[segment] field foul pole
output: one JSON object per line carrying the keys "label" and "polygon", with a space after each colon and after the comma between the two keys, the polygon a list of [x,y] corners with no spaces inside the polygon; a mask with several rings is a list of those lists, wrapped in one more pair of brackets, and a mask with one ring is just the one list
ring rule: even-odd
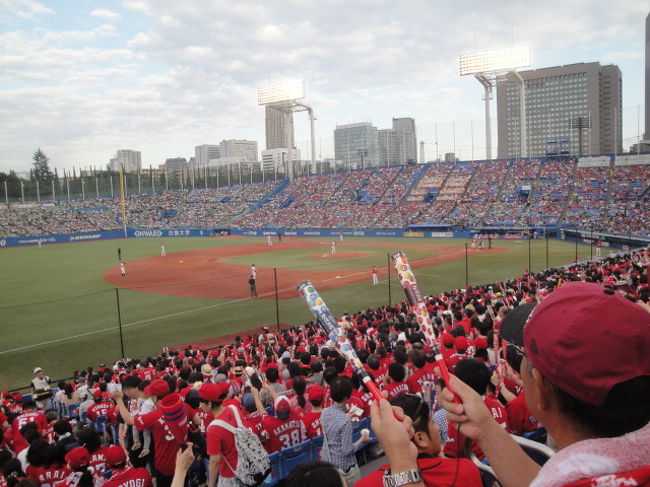
{"label": "field foul pole", "polygon": [[123,165],[120,169],[120,192],[121,212],[124,234],[124,238],[128,238],[127,230],[126,215],[125,192],[124,170]]}

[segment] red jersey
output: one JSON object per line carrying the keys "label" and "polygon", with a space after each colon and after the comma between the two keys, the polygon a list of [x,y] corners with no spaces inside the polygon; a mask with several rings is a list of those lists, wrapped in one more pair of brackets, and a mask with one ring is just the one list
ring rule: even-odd
{"label": "red jersey", "polygon": [[42,412],[34,411],[25,411],[13,420],[12,424],[14,452],[17,454],[28,446],[21,434],[20,429],[24,426],[32,422],[36,423],[39,434],[42,436],[44,431],[48,429],[49,425],[45,416]]}
{"label": "red jersey", "polygon": [[381,389],[388,392],[388,396],[387,400],[389,401],[409,392],[409,387],[406,382],[392,382]]}
{"label": "red jersey", "polygon": [[206,435],[207,445],[207,455],[222,455],[222,459],[227,461],[219,461],[219,476],[226,478],[234,478],[234,473],[232,469],[236,470],[237,466],[238,458],[234,436],[231,432],[220,426],[214,423],[216,419],[223,421],[237,428],[237,421],[231,408],[227,406],[217,418],[211,422],[207,429]]}
{"label": "red jersey", "polygon": [[[478,469],[472,462],[466,459],[447,459],[439,457],[430,457],[422,455],[423,458],[418,458],[417,462],[423,482],[427,486],[459,485],[465,487],[482,487],[483,485]],[[385,465],[360,479],[355,485],[355,487],[383,487],[383,476],[385,471],[389,469],[390,465]]]}
{"label": "red jersey", "polygon": [[101,473],[107,469],[106,462],[105,452],[108,447],[100,447],[95,451],[91,453],[91,457],[89,467],[93,472],[97,473]]}
{"label": "red jersey", "polygon": [[109,403],[103,402],[99,402],[101,403],[96,403],[90,406],[87,410],[87,416],[90,421],[96,422],[100,416],[107,417],[108,411],[111,407]]}
{"label": "red jersey", "polygon": [[303,423],[308,438],[312,438],[323,434],[323,431],[321,423],[321,411],[317,411],[304,414],[301,419]]}
{"label": "red jersey", "polygon": [[422,385],[426,382],[431,383],[432,387],[435,382],[435,376],[434,372],[423,367],[423,368],[416,370],[412,375],[407,378],[406,382],[408,386],[408,389],[411,394],[419,394],[422,390]]}
{"label": "red jersey", "polygon": [[47,468],[43,467],[38,467],[36,474],[36,478],[40,484],[40,487],[50,487],[56,482],[63,480],[71,474],[71,470],[65,465],[60,466],[51,466]]}
{"label": "red jersey", "polygon": [[[448,421],[448,434],[449,440],[444,447],[444,452],[447,457],[456,458],[465,456],[464,450],[465,436],[457,430],[455,424]],[[496,398],[491,395],[486,395],[483,400],[488,409],[491,413],[496,422],[500,424],[504,429],[508,430],[508,422],[506,410]],[[484,454],[475,441],[472,441],[472,448],[477,457],[481,460],[485,458]]]}
{"label": "red jersey", "polygon": [[509,427],[512,434],[519,435],[535,430],[539,427],[539,423],[530,411],[526,403],[524,390],[518,396],[506,405],[507,414]]}
{"label": "red jersey", "polygon": [[172,476],[175,469],[176,455],[181,445],[163,419],[161,411],[157,409],[149,413],[142,415],[138,415],[133,418],[134,425],[138,431],[149,429],[151,430],[154,442],[155,465],[157,470],[163,475]]}
{"label": "red jersey", "polygon": [[263,431],[262,420],[265,415],[257,411],[251,412],[253,413],[243,415],[249,427],[258,437],[262,435]]}
{"label": "red jersey", "polygon": [[135,468],[129,465],[123,469],[115,470],[114,469],[111,477],[102,487],[152,487],[152,481],[150,473],[145,468]]}
{"label": "red jersey", "polygon": [[264,445],[268,453],[272,453],[288,447],[294,446],[306,440],[306,433],[304,425],[297,415],[292,412],[288,419],[284,420],[266,415],[262,418],[262,425],[267,436],[267,440]]}

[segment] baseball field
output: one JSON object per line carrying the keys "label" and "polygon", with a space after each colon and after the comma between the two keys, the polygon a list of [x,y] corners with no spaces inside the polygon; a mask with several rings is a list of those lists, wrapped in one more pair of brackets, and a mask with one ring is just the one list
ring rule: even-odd
{"label": "baseball field", "polygon": [[[403,249],[409,258],[422,292],[426,294],[464,287],[467,275],[469,284],[484,284],[519,276],[530,266],[533,271],[573,262],[576,252],[575,243],[554,240],[515,241],[494,240],[491,250],[469,250],[465,259],[465,239],[393,239],[349,238],[336,242],[336,254],[331,253],[332,239],[274,239],[272,248],[268,246],[265,238],[220,237],[216,238],[173,238],[116,240],[1,249],[0,312],[0,390],[28,386],[34,366],[41,366],[52,379],[69,377],[73,370],[104,362],[111,363],[122,356],[122,343],[126,357],[143,357],[157,353],[163,345],[171,347],[189,343],[208,345],[218,343],[219,338],[259,328],[261,323],[298,325],[312,318],[295,290],[297,283],[307,278],[314,283],[336,316],[385,303],[401,301],[403,294],[393,269],[390,287],[388,279],[388,253]],[[258,299],[251,299],[248,281],[253,263],[256,267]],[[578,245],[578,260],[590,259],[590,246]],[[372,285],[371,266],[379,267],[379,285]],[[122,276],[119,268],[118,247],[125,265],[126,275]],[[160,256],[160,246],[165,246],[167,256]]]}

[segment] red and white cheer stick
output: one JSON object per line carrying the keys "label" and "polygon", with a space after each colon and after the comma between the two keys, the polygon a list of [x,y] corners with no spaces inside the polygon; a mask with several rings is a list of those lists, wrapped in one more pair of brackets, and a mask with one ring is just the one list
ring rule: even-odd
{"label": "red and white cheer stick", "polygon": [[397,251],[391,255],[393,264],[397,272],[408,302],[416,316],[421,331],[425,337],[426,344],[430,347],[433,352],[436,364],[446,386],[449,390],[453,392],[449,385],[449,373],[446,365],[444,362],[440,347],[434,331],[433,325],[428,312],[426,305],[418,288],[417,283],[406,256],[402,251]]}
{"label": "red and white cheer stick", "polygon": [[378,402],[382,397],[379,390],[363,366],[356,352],[347,338],[344,329],[340,326],[314,286],[310,281],[303,281],[298,284],[297,288],[303,299],[307,304],[320,325],[326,332],[339,351],[344,355],[354,370],[360,377],[362,381]]}

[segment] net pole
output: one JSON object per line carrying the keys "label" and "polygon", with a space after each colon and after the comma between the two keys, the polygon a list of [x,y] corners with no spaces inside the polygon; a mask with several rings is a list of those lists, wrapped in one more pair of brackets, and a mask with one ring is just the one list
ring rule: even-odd
{"label": "net pole", "polygon": [[390,253],[387,253],[387,269],[388,277],[387,281],[388,287],[388,306],[390,306],[392,302],[391,289],[391,257]]}
{"label": "net pole", "polygon": [[127,230],[126,215],[125,192],[124,169],[125,168],[121,167],[119,176],[120,178],[120,195],[121,213],[123,225],[124,234],[124,238],[128,238]]}
{"label": "net pole", "polygon": [[121,352],[121,356],[123,360],[125,359],[124,344],[123,337],[122,324],[121,313],[119,293],[119,288],[115,288],[116,299],[117,309],[118,322],[120,342]]}
{"label": "net pole", "polygon": [[273,268],[274,277],[275,299],[276,321],[276,322],[278,333],[280,332],[280,325],[279,304],[278,290],[277,273],[277,268]]}

